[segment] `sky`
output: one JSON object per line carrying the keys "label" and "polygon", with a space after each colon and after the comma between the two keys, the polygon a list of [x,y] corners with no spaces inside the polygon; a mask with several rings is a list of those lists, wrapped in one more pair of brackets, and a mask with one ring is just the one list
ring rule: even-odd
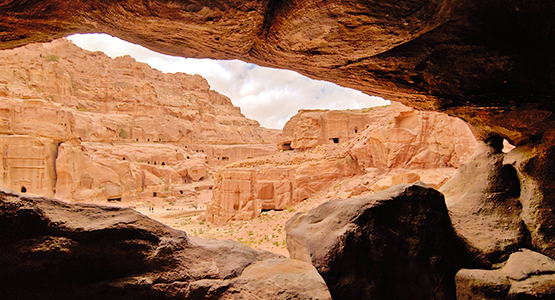
{"label": "sky", "polygon": [[105,34],[75,34],[67,38],[81,48],[91,51],[101,51],[113,58],[118,56],[129,55],[138,61],[146,63],[152,67],[166,73],[172,73],[181,72],[189,74],[198,74],[207,79],[212,89],[230,98],[235,106],[239,106],[246,117],[259,121],[261,125],[268,128],[281,129],[290,118],[296,114],[299,109],[356,109],[390,104],[382,98],[367,95],[355,90],[344,88],[332,83],[310,79],[293,71],[261,67],[257,65],[236,60],[218,60],[185,58],[165,55]]}

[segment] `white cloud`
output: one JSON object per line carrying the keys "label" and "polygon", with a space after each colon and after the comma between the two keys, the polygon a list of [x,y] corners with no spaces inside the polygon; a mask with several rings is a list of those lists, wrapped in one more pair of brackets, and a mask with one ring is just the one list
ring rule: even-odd
{"label": "white cloud", "polygon": [[105,34],[87,34],[85,35],[73,35],[68,38],[80,47],[92,51],[102,51],[112,58],[128,54],[138,61],[144,62],[161,71],[169,73],[181,72],[191,74],[198,74],[206,78],[213,89],[231,98],[232,102],[241,108],[244,115],[260,122],[262,126],[281,129],[286,122],[301,109],[355,109],[390,104],[382,98],[369,96],[355,90],[344,88],[328,82],[313,80],[292,71],[267,68],[236,60],[229,61],[175,57],[161,54]]}

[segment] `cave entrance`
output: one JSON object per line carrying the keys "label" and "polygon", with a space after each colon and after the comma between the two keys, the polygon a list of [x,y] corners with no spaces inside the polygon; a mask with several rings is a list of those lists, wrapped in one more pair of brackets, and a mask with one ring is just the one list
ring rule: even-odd
{"label": "cave entrance", "polygon": [[24,186],[22,186],[20,191],[22,192],[20,193],[26,193],[27,191],[26,187]]}
{"label": "cave entrance", "polygon": [[331,138],[333,139],[329,139],[333,141],[333,143],[338,144],[339,142],[339,138]]}

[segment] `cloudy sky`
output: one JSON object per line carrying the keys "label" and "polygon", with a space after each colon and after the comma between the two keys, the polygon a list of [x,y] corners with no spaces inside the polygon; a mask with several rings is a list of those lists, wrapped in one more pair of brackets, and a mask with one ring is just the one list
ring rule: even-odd
{"label": "cloudy sky", "polygon": [[280,129],[300,109],[345,109],[362,108],[389,104],[389,102],[377,97],[372,97],[351,89],[344,88],[328,82],[314,80],[292,71],[267,68],[236,60],[227,61],[223,60],[195,59],[169,56],[158,53],[137,45],[103,34],[87,34],[85,35],[73,35],[67,38],[80,47],[92,51],[102,51],[112,58],[128,54],[138,61],[144,62],[161,71],[169,73],[181,72],[191,74],[198,74],[207,79],[212,89],[231,98],[233,104],[240,107],[244,115],[261,123],[263,127]]}

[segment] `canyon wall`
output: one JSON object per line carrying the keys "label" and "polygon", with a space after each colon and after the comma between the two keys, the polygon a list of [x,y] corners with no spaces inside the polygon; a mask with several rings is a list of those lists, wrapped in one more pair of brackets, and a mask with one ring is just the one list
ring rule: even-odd
{"label": "canyon wall", "polygon": [[[555,108],[552,103],[555,87],[555,32],[555,3],[541,0],[488,1],[471,0],[455,1],[432,0],[398,1],[205,1],[192,2],[158,1],[76,1],[38,0],[20,1],[10,0],[0,6],[0,47],[6,49],[31,43],[48,41],[73,33],[104,32],[167,54],[191,57],[238,59],[263,65],[291,69],[316,79],[325,80],[422,109],[443,111],[460,117],[472,125],[478,138],[488,145],[477,158],[494,162],[489,170],[501,170],[501,175],[510,170],[508,199],[519,198],[514,208],[521,209],[521,227],[525,246],[555,258],[555,239],[554,224],[555,188],[552,171],[555,166]],[[457,292],[462,291],[461,297],[480,297],[479,293],[491,298],[523,298],[542,297],[554,289],[531,276],[532,286],[523,286],[522,278],[546,271],[523,267],[524,276],[505,270],[489,272],[458,272]],[[32,224],[26,211],[13,213],[22,224],[7,223],[8,233]],[[227,285],[221,281],[204,281],[195,285],[205,288],[203,295]],[[22,278],[17,282],[26,282],[42,275],[26,276],[29,272],[15,268],[16,272],[8,272],[7,278]],[[504,138],[517,147],[507,155],[499,155],[499,143]],[[486,192],[499,193],[502,186],[478,183]],[[11,293],[13,299],[20,298],[18,293],[30,291],[27,286],[15,286]],[[481,173],[481,167],[474,162],[467,165],[468,174]],[[382,220],[391,238],[398,242],[388,218]],[[438,256],[431,256],[424,265],[435,268],[438,264]],[[484,195],[474,198],[494,206],[499,203]],[[435,299],[437,289],[433,287],[423,297]],[[68,297],[64,289],[60,289],[55,298]],[[36,288],[33,295],[44,295],[45,288]],[[356,250],[359,246],[346,240],[347,247]],[[36,249],[60,249],[39,244]],[[77,218],[61,217],[62,221],[85,217],[82,212]],[[463,181],[472,182],[484,179],[472,177]],[[417,236],[416,241],[427,241],[427,236]],[[356,286],[355,291],[365,290],[366,286]],[[508,261],[505,269],[516,269]],[[171,282],[177,290],[182,282]],[[113,235],[99,241],[113,241]],[[451,273],[439,274],[451,280]],[[59,257],[59,253],[49,253],[49,257]],[[385,281],[369,281],[377,286]],[[9,247],[12,240],[2,237]],[[512,187],[518,177],[518,189]],[[383,246],[392,244],[378,240]],[[406,244],[414,245],[411,237]],[[476,267],[464,263],[462,267]],[[28,240],[31,246],[37,240]],[[67,231],[79,231],[70,227]]]}
{"label": "canyon wall", "polygon": [[[330,197],[348,197],[368,194],[386,189],[394,185],[422,180],[437,188],[448,180],[460,163],[470,158],[478,143],[465,121],[435,112],[421,112],[394,102],[389,106],[360,110],[338,111],[316,110],[302,110],[285,125],[278,147],[294,151],[283,151],[278,154],[226,166],[214,174],[215,184],[212,201],[207,209],[206,219],[216,224],[224,224],[230,220],[248,220],[257,217],[264,210],[282,210],[325,190]],[[346,179],[350,181],[350,189],[334,193],[335,189],[330,189]]]}
{"label": "canyon wall", "polygon": [[275,153],[277,131],[260,127],[258,122],[244,117],[228,98],[212,90],[205,79],[197,75],[178,74],[165,74],[127,56],[112,59],[101,53],[82,50],[64,38],[48,44],[36,44],[0,52],[0,136],[2,148],[2,186],[19,191],[77,201],[117,201],[156,196],[171,199],[196,192],[183,184],[199,181],[211,176],[212,168],[248,158]]}

